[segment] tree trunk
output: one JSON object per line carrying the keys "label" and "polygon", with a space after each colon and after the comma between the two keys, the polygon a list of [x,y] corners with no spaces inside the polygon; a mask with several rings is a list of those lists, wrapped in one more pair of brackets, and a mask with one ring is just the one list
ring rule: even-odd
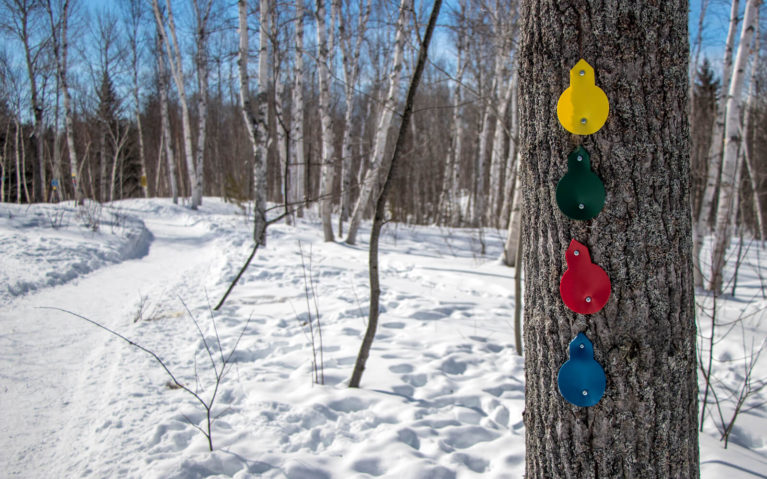
{"label": "tree trunk", "polygon": [[[523,0],[519,57],[520,144],[523,205],[523,260],[526,281],[524,299],[526,478],[699,478],[696,356],[689,189],[688,52],[687,0],[616,2],[608,10],[602,1],[585,0],[565,9],[560,0]],[[595,68],[596,84],[604,90],[610,102],[608,122],[592,136],[578,137],[566,132],[555,115],[558,96],[569,87],[570,70],[582,57]],[[559,292],[560,278],[566,269],[565,252],[573,238],[588,247],[593,262],[605,270],[612,284],[612,295],[603,310],[590,315],[579,315],[566,308]],[[608,196],[600,215],[586,222],[570,220],[560,212],[554,200],[557,181],[567,172],[567,157],[579,143],[590,153],[592,169],[602,180]],[[575,407],[558,393],[558,370],[568,359],[568,344],[582,331],[593,344],[594,358],[604,369],[607,387],[601,400],[591,408]]]}
{"label": "tree trunk", "polygon": [[738,166],[738,155],[742,141],[741,130],[741,102],[742,90],[745,78],[745,72],[755,27],[756,11],[761,3],[761,0],[747,0],[743,21],[737,56],[729,85],[727,97],[724,153],[717,206],[716,225],[713,245],[709,289],[718,293],[722,293],[723,273],[726,251],[730,238],[730,221],[732,216],[737,214],[737,210],[733,209],[735,197],[739,186],[736,181]]}
{"label": "tree trunk", "polygon": [[[705,235],[709,232],[709,218],[711,214],[715,194],[720,178],[723,150],[723,140],[726,118],[726,103],[728,98],[724,95],[720,95],[717,104],[710,151],[707,177],[700,210],[695,225],[693,233],[694,244],[693,249],[694,271],[695,276],[694,281],[696,287],[703,287],[702,266],[700,262],[700,255]],[[725,48],[725,54],[723,63],[722,84],[722,92],[728,91],[731,74],[734,42],[738,21],[738,14],[739,0],[733,0],[731,9],[729,27]]]}
{"label": "tree trunk", "polygon": [[167,77],[163,57],[163,52],[161,42],[160,24],[157,24],[158,37],[157,38],[157,50],[158,86],[160,99],[161,121],[161,134],[162,136],[161,145],[164,145],[168,167],[168,174],[172,200],[174,204],[178,204],[178,190],[176,168],[176,164],[173,149],[170,127],[167,86]]}
{"label": "tree trunk", "polygon": [[303,207],[306,201],[304,185],[305,158],[304,147],[304,102],[303,98],[304,70],[303,52],[304,18],[305,13],[303,0],[296,0],[296,40],[294,70],[294,82],[292,96],[291,125],[291,139],[293,146],[291,150],[292,161],[289,170],[289,203],[295,207],[298,217],[303,217]]}
{"label": "tree trunk", "polygon": [[320,213],[323,229],[324,241],[329,242],[334,241],[334,237],[331,220],[333,188],[335,165],[335,153],[333,138],[330,103],[330,61],[332,49],[333,37],[332,29],[326,29],[326,18],[325,0],[316,0],[316,21],[318,75],[319,81],[319,109],[322,143],[320,193]]}
{"label": "tree trunk", "polygon": [[[513,206],[516,177],[518,174],[518,133],[519,129],[518,112],[518,81],[517,68],[515,64],[512,77],[513,89],[511,100],[511,117],[510,121],[511,127],[508,151],[506,161],[506,169],[503,199],[503,206],[501,212],[501,219],[506,219],[511,217],[511,211]],[[509,224],[508,221],[500,226],[508,228]]]}
{"label": "tree trunk", "polygon": [[435,0],[433,5],[432,10],[420,48],[412,79],[409,86],[399,131],[391,161],[386,162],[383,171],[384,175],[376,202],[374,219],[371,231],[369,254],[370,295],[369,319],[365,335],[355,363],[354,371],[350,380],[349,387],[355,388],[359,387],[376,331],[379,311],[380,286],[378,271],[378,243],[380,232],[384,222],[386,200],[392,183],[392,177],[403,148],[409,121],[412,113],[415,96],[427,58],[429,45],[441,6],[441,0]]}
{"label": "tree trunk", "polygon": [[341,11],[341,0],[333,0],[333,9],[337,12],[333,15],[339,20],[339,36],[338,41],[342,51],[343,63],[345,103],[345,115],[342,127],[341,178],[341,204],[339,220],[339,236],[343,235],[342,227],[343,221],[347,220],[351,211],[352,159],[351,140],[354,105],[353,101],[360,70],[360,54],[371,9],[371,1],[367,0],[360,8],[358,15],[357,30],[353,33],[348,31],[348,25],[351,15],[348,8],[346,13]]}
{"label": "tree trunk", "polygon": [[[463,55],[466,48],[466,27],[459,22],[457,37],[456,73],[453,97],[453,108],[451,125],[452,131],[452,139],[451,150],[445,170],[442,183],[442,191],[440,199],[440,214],[444,223],[454,226],[458,226],[460,219],[460,207],[458,195],[458,186],[464,134],[464,122],[462,117],[463,87],[463,76],[467,62]],[[466,11],[466,0],[460,0],[460,15],[464,18]]]}
{"label": "tree trunk", "polygon": [[761,58],[760,51],[760,41],[759,8],[756,11],[754,42],[754,60],[752,64],[749,85],[749,91],[745,107],[743,133],[744,142],[743,147],[744,159],[752,193],[752,198],[755,215],[756,225],[756,235],[760,241],[764,242],[764,223],[763,212],[759,195],[759,185],[756,167],[752,164],[753,158],[751,145],[749,142],[749,134],[754,135],[751,133],[754,106],[756,77],[759,67]]}
{"label": "tree trunk", "polygon": [[184,151],[191,190],[191,208],[196,209],[198,205],[194,200],[202,197],[201,188],[202,182],[201,173],[197,171],[192,143],[192,132],[184,79],[181,53],[177,38],[174,18],[172,12],[170,0],[166,0],[166,4],[168,19],[168,25],[173,42],[171,42],[166,34],[162,16],[159,10],[157,0],[152,0],[153,9],[158,28],[158,33],[165,47],[170,67],[170,71],[177,89],[181,111]]}
{"label": "tree trunk", "polygon": [[490,172],[490,181],[488,209],[487,213],[488,223],[495,227],[499,227],[499,215],[503,201],[502,194],[503,190],[502,185],[503,180],[509,181],[508,177],[504,177],[504,170],[505,162],[503,156],[507,136],[506,119],[507,113],[511,103],[511,97],[514,92],[514,85],[510,80],[506,87],[497,115],[491,153]]}
{"label": "tree trunk", "polygon": [[522,215],[522,189],[520,183],[519,161],[517,159],[516,164],[517,170],[514,175],[513,198],[510,209],[510,216],[508,222],[507,235],[502,258],[503,263],[507,266],[518,268],[520,262],[518,257],[519,245],[521,238],[520,228]]}
{"label": "tree trunk", "polygon": [[238,0],[239,36],[239,52],[238,57],[240,101],[241,113],[245,123],[252,150],[254,160],[253,173],[255,205],[254,210],[254,240],[257,245],[265,245],[266,239],[265,233],[267,224],[266,213],[267,202],[266,195],[266,169],[267,103],[267,34],[267,27],[269,7],[269,0],[260,0],[260,21],[259,28],[260,32],[259,73],[259,89],[256,99],[258,103],[258,113],[255,117],[248,92],[249,78],[247,66],[248,62],[249,43],[247,17],[247,0]]}
{"label": "tree trunk", "polygon": [[200,10],[197,0],[193,0],[193,7],[196,19],[196,33],[195,37],[196,49],[195,61],[198,83],[197,97],[198,101],[198,118],[197,145],[194,172],[195,170],[192,203],[193,207],[198,207],[202,205],[204,178],[204,165],[208,111],[208,78],[209,74],[208,59],[208,22],[212,6],[213,0],[207,0]]}
{"label": "tree trunk", "polygon": [[386,99],[380,109],[380,116],[375,135],[374,147],[370,167],[362,183],[359,196],[352,214],[346,239],[347,244],[356,244],[356,236],[364,213],[372,198],[376,198],[380,192],[376,188],[380,181],[382,168],[388,169],[388,166],[384,166],[384,158],[386,147],[388,131],[391,126],[393,113],[396,108],[401,73],[404,66],[404,47],[406,39],[406,24],[407,12],[412,11],[412,0],[401,0],[396,28],[394,52],[389,80],[389,87]]}

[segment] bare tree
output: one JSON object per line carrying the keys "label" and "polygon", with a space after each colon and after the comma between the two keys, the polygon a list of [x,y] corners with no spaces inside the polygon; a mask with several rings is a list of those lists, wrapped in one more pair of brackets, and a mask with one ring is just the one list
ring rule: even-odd
{"label": "bare tree", "polygon": [[197,170],[192,143],[191,123],[185,86],[182,56],[176,32],[176,27],[170,0],[166,0],[166,11],[168,27],[170,34],[170,40],[165,28],[165,21],[158,5],[158,0],[152,0],[153,10],[160,39],[165,48],[170,68],[171,75],[177,88],[181,110],[184,152],[192,193],[191,208],[195,209],[201,204],[202,194],[202,171]]}
{"label": "bare tree", "polygon": [[130,0],[124,4],[123,17],[126,26],[127,38],[130,55],[129,59],[131,71],[132,86],[131,90],[134,103],[134,115],[136,123],[140,169],[140,184],[143,197],[149,197],[146,158],[141,113],[139,72],[142,61],[142,52],[140,34],[140,28],[144,18],[142,4],[141,0]]}
{"label": "bare tree", "polygon": [[32,198],[36,201],[45,201],[45,194],[46,190],[43,127],[43,119],[44,107],[38,78],[41,72],[41,60],[48,38],[44,36],[39,36],[38,33],[44,31],[39,24],[43,12],[41,2],[37,0],[3,0],[4,19],[0,20],[3,30],[7,31],[21,43],[23,49],[29,87],[31,113],[34,120],[34,127],[31,144],[36,150],[31,154],[35,159],[34,165],[33,192]]}
{"label": "bare tree", "polygon": [[[721,95],[718,100],[709,156],[707,177],[700,209],[696,220],[693,238],[694,247],[693,252],[694,263],[695,285],[699,287],[704,287],[700,258],[700,253],[702,248],[704,237],[709,231],[709,219],[713,207],[715,194],[719,181],[723,150],[723,141],[726,118],[726,95]],[[722,84],[722,91],[728,91],[732,68],[733,53],[735,36],[738,22],[738,14],[739,0],[732,0],[729,26],[723,63]]]}
{"label": "bare tree", "polygon": [[253,173],[255,196],[254,225],[254,239],[256,246],[265,244],[267,222],[266,215],[266,160],[267,122],[268,106],[267,101],[268,75],[267,65],[268,45],[267,36],[269,4],[269,0],[260,0],[259,11],[260,15],[259,36],[260,40],[259,63],[259,87],[256,97],[258,112],[254,115],[254,109],[251,104],[249,93],[249,77],[247,68],[248,62],[249,42],[247,18],[247,0],[238,0],[239,36],[239,54],[238,58],[241,114],[245,123],[251,145],[254,160]]}
{"label": "bare tree", "polygon": [[50,24],[52,45],[57,66],[57,76],[59,85],[64,101],[67,144],[69,157],[71,182],[72,182],[74,200],[79,203],[81,199],[81,188],[80,183],[77,152],[75,147],[73,113],[68,78],[68,55],[69,51],[68,34],[68,28],[70,16],[70,0],[64,0],[56,6],[51,0],[46,0],[46,7]]}
{"label": "bare tree", "polygon": [[193,195],[192,202],[193,206],[200,206],[202,202],[204,175],[204,165],[208,111],[208,81],[209,73],[208,56],[209,24],[213,0],[192,0],[195,22],[195,63],[198,85],[197,99],[198,103],[198,114],[197,145],[194,169],[194,184],[192,188]]}
{"label": "bare tree", "polygon": [[724,156],[723,160],[717,207],[715,237],[712,252],[711,274],[709,288],[714,291],[721,292],[722,286],[722,274],[724,266],[726,249],[729,242],[731,216],[737,214],[733,207],[738,187],[735,181],[738,167],[738,155],[742,141],[741,128],[741,104],[742,90],[745,79],[745,72],[755,27],[756,11],[761,4],[761,0],[747,0],[737,54],[730,81],[727,95]]}
{"label": "bare tree", "polygon": [[296,210],[299,217],[303,215],[303,206],[306,200],[304,184],[306,161],[304,151],[304,124],[305,118],[303,89],[304,91],[304,22],[305,10],[303,0],[295,0],[295,10],[296,20],[294,60],[294,78],[291,107],[291,133],[290,138],[293,146],[291,152],[292,159],[289,173],[288,202],[296,206]]}
{"label": "bare tree", "polygon": [[156,53],[158,85],[160,104],[161,123],[160,132],[161,139],[160,144],[160,156],[164,147],[165,156],[168,167],[168,176],[173,204],[178,204],[178,192],[176,166],[171,136],[168,100],[168,79],[165,67],[163,48],[161,41],[162,35],[161,26],[158,22],[156,25]]}
{"label": "bare tree", "polygon": [[322,159],[320,189],[320,215],[322,220],[324,240],[329,242],[334,240],[331,218],[332,206],[332,200],[335,166],[335,152],[333,140],[330,99],[330,65],[334,39],[333,28],[326,28],[326,15],[325,0],[316,0],[316,9],[315,13],[316,23],[318,76],[319,80],[319,111],[322,140]]}
{"label": "bare tree", "polygon": [[[371,231],[369,254],[370,292],[370,303],[368,325],[354,368],[349,387],[358,388],[365,368],[377,327],[379,308],[380,286],[378,272],[378,241],[385,217],[385,207],[388,194],[391,188],[393,173],[402,152],[408,130],[408,124],[412,114],[415,97],[427,58],[429,46],[441,6],[441,0],[435,0],[433,5],[432,10],[419,50],[418,57],[407,94],[401,123],[391,161],[386,162],[383,172],[384,178],[376,201],[373,225]],[[406,6],[403,1],[401,9]]]}
{"label": "bare tree", "polygon": [[346,109],[342,127],[341,178],[341,202],[339,220],[339,236],[343,235],[343,223],[349,216],[351,207],[350,202],[350,197],[352,181],[352,120],[354,109],[354,96],[360,73],[360,56],[362,44],[364,39],[371,10],[371,0],[358,4],[356,31],[351,31],[350,26],[353,19],[353,8],[351,2],[346,2],[346,8],[343,8],[342,0],[333,0],[332,6],[339,24],[338,40],[342,53],[345,105]]}
{"label": "bare tree", "polygon": [[390,167],[384,159],[389,128],[391,127],[393,114],[396,107],[401,73],[404,67],[404,50],[407,34],[407,12],[412,11],[413,7],[413,0],[401,0],[396,28],[394,51],[389,75],[388,90],[385,101],[381,106],[381,112],[376,130],[373,150],[370,167],[361,186],[360,193],[352,214],[346,239],[347,244],[355,244],[357,234],[363,215],[371,200],[379,195],[382,182],[382,171],[387,171]]}

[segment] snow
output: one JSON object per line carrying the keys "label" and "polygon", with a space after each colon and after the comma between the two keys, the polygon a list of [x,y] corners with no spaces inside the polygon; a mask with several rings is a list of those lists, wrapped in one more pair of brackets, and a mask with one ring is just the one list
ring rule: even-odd
{"label": "snow", "polygon": [[[501,232],[387,225],[382,239],[380,265],[382,288],[380,324],[360,390],[346,388],[367,322],[367,234],[363,227],[359,246],[322,242],[317,218],[311,215],[294,226],[276,224],[270,227],[267,241],[221,310],[211,311],[251,250],[251,224],[237,207],[208,197],[195,212],[162,199],[120,201],[102,208],[89,204],[87,215],[72,205],[0,205],[0,253],[2,257],[0,301],[0,465],[4,477],[249,478],[522,478],[524,471],[524,361],[513,352],[513,271],[497,262],[504,238]],[[746,253],[736,296],[717,299],[725,319],[745,318],[715,344],[714,372],[721,385],[735,388],[743,377],[743,344],[758,346],[765,341],[767,300],[762,298],[758,251],[754,245]],[[701,464],[703,478],[767,478],[766,392],[758,391],[736,423],[728,448],[724,450],[711,415],[701,436]],[[215,374],[228,356],[230,365],[213,402],[212,452],[208,451],[205,408],[187,392],[170,386],[169,377],[151,356],[73,315],[46,307],[61,308],[97,321],[157,353],[179,381],[208,401],[215,388]],[[755,368],[755,379],[767,378],[764,359]],[[314,358],[326,385],[314,384]],[[722,397],[725,417],[732,409],[732,397]],[[701,317],[701,345],[710,328]],[[322,349],[317,321],[319,311]]]}

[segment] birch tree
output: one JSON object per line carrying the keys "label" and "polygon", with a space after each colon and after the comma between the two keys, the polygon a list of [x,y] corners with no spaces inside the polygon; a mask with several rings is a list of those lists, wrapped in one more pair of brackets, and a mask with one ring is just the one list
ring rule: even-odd
{"label": "birch tree", "polygon": [[360,73],[360,57],[362,44],[364,39],[371,10],[371,0],[358,4],[356,28],[353,32],[350,25],[353,19],[353,6],[350,2],[346,2],[346,9],[342,5],[342,0],[333,0],[332,7],[336,13],[332,16],[338,19],[338,40],[342,53],[345,106],[346,107],[342,129],[341,172],[341,199],[339,221],[339,236],[343,235],[343,223],[349,216],[351,207],[350,202],[350,197],[352,181],[352,119],[354,111],[354,96]]}
{"label": "birch tree", "polygon": [[760,42],[759,8],[756,12],[754,40],[754,55],[749,82],[749,90],[746,103],[743,124],[743,151],[744,161],[749,178],[749,182],[752,194],[752,199],[755,215],[757,233],[757,237],[762,241],[764,240],[764,222],[763,211],[760,199],[759,184],[757,176],[757,171],[754,160],[753,148],[749,141],[749,135],[752,134],[754,102],[756,96],[755,92],[757,80],[757,73],[759,69],[761,59]]}
{"label": "birch tree", "polygon": [[388,133],[392,123],[393,113],[396,107],[401,73],[404,66],[404,48],[407,37],[407,12],[412,11],[413,7],[412,0],[400,0],[395,36],[394,49],[388,81],[388,91],[381,107],[379,119],[375,133],[375,137],[370,167],[360,187],[360,192],[350,220],[348,233],[345,241],[349,244],[355,244],[358,230],[364,213],[372,198],[376,198],[380,192],[381,172],[389,168],[388,161],[384,159]]}
{"label": "birch tree", "polygon": [[253,157],[253,173],[255,204],[254,211],[254,239],[256,246],[265,245],[267,221],[266,216],[266,144],[268,132],[267,127],[267,91],[268,85],[267,76],[268,36],[267,38],[268,13],[270,9],[269,0],[260,0],[259,11],[259,72],[258,91],[256,96],[257,108],[257,114],[251,103],[249,92],[248,56],[249,48],[249,42],[247,16],[247,0],[238,0],[239,38],[238,63],[239,77],[239,91],[241,112],[252,149]]}
{"label": "birch tree", "polygon": [[[721,95],[718,100],[716,110],[716,116],[713,129],[707,176],[700,210],[696,220],[693,238],[693,250],[695,282],[696,287],[703,287],[702,266],[700,260],[700,256],[704,238],[709,230],[709,218],[711,214],[715,194],[720,178],[723,149],[723,143],[726,115],[726,95]],[[730,18],[723,62],[722,83],[722,92],[729,91],[729,84],[731,77],[734,42],[738,21],[739,0],[732,0]]]}
{"label": "birch tree", "polygon": [[195,18],[195,63],[198,87],[197,97],[198,107],[198,118],[197,141],[193,180],[195,183],[192,187],[192,207],[200,206],[202,201],[204,178],[204,165],[208,111],[208,81],[209,73],[208,56],[209,24],[213,0],[192,0],[192,4]]}
{"label": "birch tree", "polygon": [[166,12],[168,28],[170,32],[170,38],[165,29],[165,21],[158,5],[158,0],[151,0],[155,19],[158,27],[158,31],[168,59],[169,69],[178,93],[181,112],[184,152],[192,195],[190,207],[195,210],[201,204],[202,194],[202,171],[197,170],[192,142],[191,122],[185,85],[182,56],[176,32],[176,27],[170,0],[166,0]]}
{"label": "birch tree", "polygon": [[291,133],[290,138],[292,143],[291,154],[291,165],[289,169],[289,182],[288,193],[289,203],[296,206],[297,216],[303,217],[303,206],[306,201],[304,186],[305,159],[304,148],[304,120],[305,122],[303,93],[304,85],[304,22],[305,10],[303,0],[295,0],[295,7],[296,21],[295,38],[293,84],[291,108]]}
{"label": "birch tree", "polygon": [[161,124],[160,131],[161,139],[160,144],[165,153],[165,157],[168,165],[168,178],[173,204],[178,204],[178,192],[176,166],[171,136],[168,100],[168,81],[167,72],[165,66],[163,47],[161,40],[162,33],[160,23],[156,24],[157,31],[156,40],[156,53],[158,85],[160,104]]}
{"label": "birch tree", "polygon": [[125,4],[124,15],[124,20],[126,24],[127,35],[132,84],[131,92],[133,97],[134,107],[134,116],[136,123],[136,128],[138,143],[138,148],[140,167],[140,183],[142,194],[145,198],[149,196],[145,148],[141,114],[139,71],[142,61],[140,35],[140,28],[143,21],[143,11],[141,0],[130,0]]}
{"label": "birch tree", "polygon": [[[576,8],[564,8],[559,0],[523,0],[521,4],[519,75],[521,177],[524,215],[522,221],[525,288],[524,299],[526,478],[698,478],[700,474],[697,424],[698,398],[689,186],[688,53],[688,0],[619,2],[607,10],[601,0],[581,0]],[[576,137],[564,129],[554,114],[559,95],[569,87],[570,70],[582,57],[595,69],[596,83],[610,99],[607,123],[593,135]],[[567,268],[565,254],[573,238],[587,247],[592,261],[606,271],[612,286],[609,300],[603,309],[590,315],[580,315],[565,307],[559,291],[560,278]],[[554,201],[557,182],[567,171],[566,157],[580,144],[590,153],[592,170],[601,178],[607,193],[603,210],[591,221],[573,221],[562,214]],[[567,360],[571,341],[583,332],[593,344],[594,359],[603,367],[607,386],[603,398],[593,407],[581,408],[567,402],[558,392],[557,373]]]}
{"label": "birch tree", "polygon": [[439,14],[442,0],[435,0],[432,9],[420,47],[412,78],[408,89],[400,126],[391,161],[386,162],[380,192],[376,199],[374,219],[371,230],[369,254],[370,294],[370,302],[368,324],[349,384],[350,388],[358,388],[360,384],[376,331],[379,311],[380,284],[378,274],[378,241],[385,218],[385,206],[392,182],[393,172],[397,165],[403,149],[410,119],[412,114],[415,97],[427,58],[429,45]]}
{"label": "birch tree", "polygon": [[334,241],[334,237],[331,220],[332,206],[332,200],[335,166],[335,155],[331,117],[330,100],[330,62],[333,40],[333,30],[326,27],[326,15],[325,0],[316,0],[316,11],[317,63],[319,83],[319,110],[322,141],[320,193],[320,213],[323,229],[324,241],[329,242]]}
{"label": "birch tree", "polygon": [[445,170],[442,183],[442,190],[439,209],[443,220],[452,225],[458,225],[460,220],[460,211],[458,194],[459,182],[459,176],[462,158],[464,131],[464,122],[462,114],[463,92],[463,78],[468,60],[464,57],[467,49],[467,35],[465,21],[467,10],[466,0],[459,0],[459,12],[455,22],[456,26],[456,69],[452,102],[452,133],[451,152]]}
{"label": "birch tree", "polygon": [[3,0],[3,9],[7,16],[1,20],[3,29],[9,32],[22,46],[29,89],[31,114],[34,121],[34,127],[31,137],[31,144],[34,149],[32,155],[34,159],[33,168],[33,193],[32,198],[36,201],[45,201],[46,184],[45,173],[45,163],[43,129],[43,100],[38,79],[41,72],[41,60],[47,40],[45,37],[41,38],[39,33],[47,30],[40,26],[42,10],[42,3],[38,0]]}
{"label": "birch tree", "polygon": [[712,253],[709,289],[721,294],[723,280],[722,275],[725,262],[725,256],[730,237],[730,225],[731,217],[737,213],[733,208],[738,187],[735,181],[737,176],[739,151],[742,143],[741,124],[741,100],[746,68],[755,26],[756,12],[761,4],[761,0],[747,0],[743,20],[737,55],[730,80],[726,101],[726,108],[725,141],[716,217],[716,225]]}

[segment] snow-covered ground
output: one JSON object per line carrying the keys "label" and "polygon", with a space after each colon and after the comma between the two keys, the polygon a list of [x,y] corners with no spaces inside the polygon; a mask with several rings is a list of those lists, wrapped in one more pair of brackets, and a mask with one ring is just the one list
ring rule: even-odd
{"label": "snow-covered ground", "polygon": [[[222,309],[211,311],[250,252],[251,224],[237,207],[208,197],[198,212],[164,200],[131,200],[80,211],[71,206],[0,204],[0,476],[31,478],[100,477],[141,478],[253,477],[296,478],[521,478],[524,471],[524,379],[522,359],[515,354],[512,323],[514,271],[497,263],[504,236],[500,232],[386,225],[381,249],[382,315],[361,390],[346,387],[367,321],[367,231],[361,231],[359,246],[322,242],[318,223],[312,216],[293,226],[278,224],[269,228],[268,247],[262,248]],[[744,349],[761,347],[767,334],[756,243],[746,248],[735,297],[719,299],[714,368],[724,418],[728,419],[734,400],[725,392],[742,382]],[[712,402],[701,444],[703,478],[767,478],[767,390],[754,393],[734,427],[728,449],[723,449],[716,428],[718,410]],[[60,308],[100,322],[157,353],[179,381],[208,401],[215,389],[215,375],[224,359],[230,362],[213,403],[212,453],[208,451],[205,409],[190,394],[173,386],[167,374],[151,356],[73,315],[45,307]],[[762,359],[753,372],[754,381],[767,378],[767,359]],[[706,353],[709,324],[701,314],[701,340]],[[711,298],[700,296],[701,306],[711,308]],[[324,386],[312,383],[315,376],[324,377]]]}

